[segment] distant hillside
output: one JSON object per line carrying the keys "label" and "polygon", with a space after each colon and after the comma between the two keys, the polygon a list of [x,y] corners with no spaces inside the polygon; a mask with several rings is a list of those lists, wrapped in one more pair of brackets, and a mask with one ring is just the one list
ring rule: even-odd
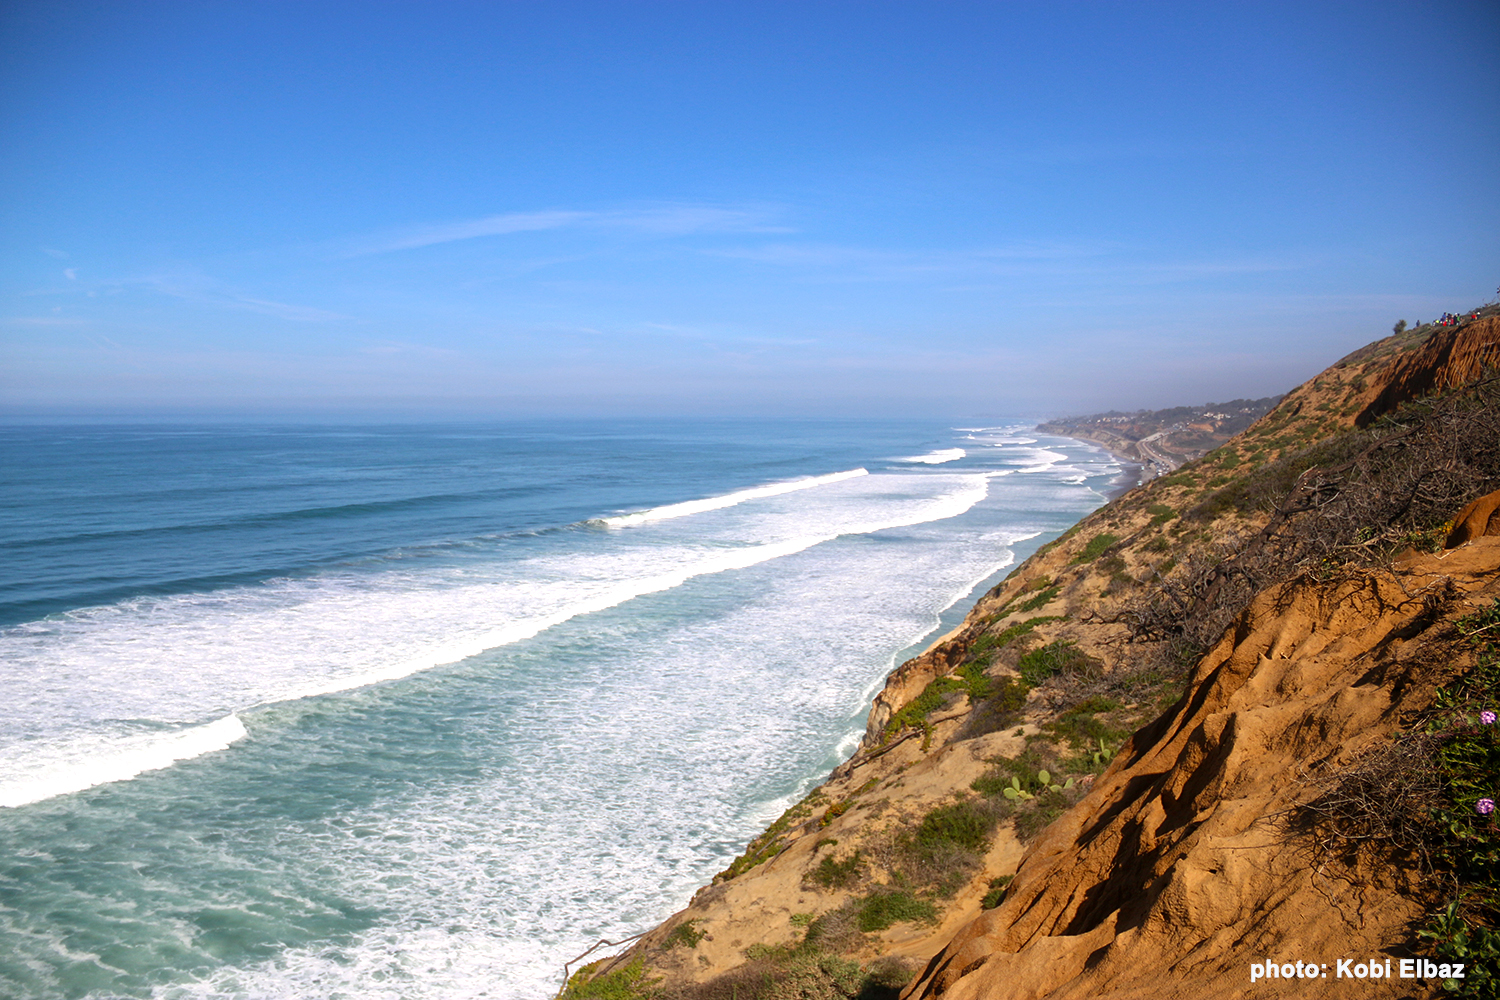
{"label": "distant hillside", "polygon": [[[1326,962],[1316,996],[1394,999],[1433,993],[1445,975],[1457,996],[1495,997],[1500,964],[1500,828],[1484,804],[1500,798],[1500,724],[1484,724],[1500,679],[1500,310],[1489,306],[1454,324],[1421,328],[1369,345],[1294,389],[1232,439],[1099,509],[1028,559],[978,602],[960,627],[893,671],[873,704],[861,748],[826,781],[777,820],[685,908],[621,953],[576,975],[566,996],[692,1000],[1079,998],[1195,1000],[1313,995],[1280,977],[1249,985],[1254,963]],[[1334,978],[1338,961],[1432,962],[1425,980]]]}
{"label": "distant hillside", "polygon": [[1207,403],[1202,406],[1180,406],[1162,410],[1123,413],[1116,411],[1085,416],[1060,418],[1040,425],[1038,429],[1048,433],[1088,440],[1102,445],[1113,453],[1142,465],[1146,479],[1169,473],[1186,462],[1196,459],[1248,427],[1278,403],[1284,397],[1274,396],[1260,399],[1238,399],[1223,403]]}

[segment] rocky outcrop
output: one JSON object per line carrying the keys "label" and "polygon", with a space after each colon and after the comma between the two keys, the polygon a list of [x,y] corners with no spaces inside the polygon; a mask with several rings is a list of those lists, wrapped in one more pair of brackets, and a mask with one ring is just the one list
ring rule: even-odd
{"label": "rocky outcrop", "polygon": [[1457,326],[1441,328],[1419,348],[1397,360],[1383,380],[1385,384],[1377,396],[1355,419],[1361,428],[1405,402],[1475,380],[1486,372],[1500,367],[1500,317],[1490,316]]}
{"label": "rocky outcrop", "polygon": [[[1500,595],[1500,538],[1483,538],[1441,556],[1412,559],[1398,574],[1372,573],[1330,585],[1301,581],[1268,591],[1198,667],[1183,699],[1156,724],[1138,733],[1087,798],[1057,822],[1025,856],[1004,905],[972,921],[933,961],[904,997],[985,998],[1224,998],[1249,994],[1251,962],[1349,957],[1385,959],[1419,913],[1398,870],[1346,871],[1320,866],[1316,843],[1288,829],[1296,806],[1318,794],[1317,771],[1353,759],[1394,730],[1402,713],[1426,707],[1438,658],[1449,657],[1449,621]],[[1408,983],[1319,982],[1318,996],[1396,996],[1409,993]],[[1304,996],[1305,984],[1260,983],[1255,996]]]}
{"label": "rocky outcrop", "polygon": [[1473,501],[1462,509],[1455,518],[1453,527],[1445,541],[1445,548],[1453,548],[1480,537],[1500,535],[1500,491],[1495,491]]}

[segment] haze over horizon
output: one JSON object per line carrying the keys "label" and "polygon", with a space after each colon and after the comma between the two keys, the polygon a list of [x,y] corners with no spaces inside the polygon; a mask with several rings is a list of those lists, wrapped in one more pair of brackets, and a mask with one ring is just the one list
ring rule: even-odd
{"label": "haze over horizon", "polygon": [[1493,300],[1500,277],[1500,69],[1487,57],[1500,40],[1500,8],[1492,3],[1141,4],[815,3],[13,3],[0,12],[0,418],[116,416],[386,418],[581,416],[815,416],[976,418],[1168,406],[1280,393],[1391,328]]}

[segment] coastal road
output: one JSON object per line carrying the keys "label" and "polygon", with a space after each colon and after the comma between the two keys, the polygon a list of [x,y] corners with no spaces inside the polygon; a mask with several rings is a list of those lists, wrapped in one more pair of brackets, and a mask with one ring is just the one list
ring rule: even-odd
{"label": "coastal road", "polygon": [[1181,463],[1164,454],[1151,446],[1152,442],[1170,431],[1164,430],[1151,435],[1136,442],[1137,446],[1141,453],[1152,465],[1152,473],[1149,479],[1169,473],[1179,467]]}

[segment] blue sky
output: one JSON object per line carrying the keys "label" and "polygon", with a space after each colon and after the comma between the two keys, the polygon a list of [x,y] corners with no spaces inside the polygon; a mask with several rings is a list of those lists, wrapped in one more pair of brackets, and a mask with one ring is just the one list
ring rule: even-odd
{"label": "blue sky", "polygon": [[1405,320],[1493,300],[1500,277],[1500,7],[1492,3],[632,3],[18,2],[0,13],[0,414],[150,413],[408,417],[632,414],[983,417],[1167,405],[1282,391]]}

